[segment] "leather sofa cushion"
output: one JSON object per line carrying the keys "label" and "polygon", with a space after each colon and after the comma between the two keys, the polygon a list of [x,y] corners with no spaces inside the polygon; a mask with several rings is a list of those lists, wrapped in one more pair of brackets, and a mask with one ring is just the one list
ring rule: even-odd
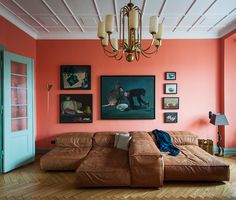
{"label": "leather sofa cushion", "polygon": [[[198,145],[198,137],[195,135],[188,131],[166,131],[170,136],[173,144],[176,145]],[[152,132],[148,132],[151,137],[156,144],[157,144],[156,138],[155,137],[153,133]]]}
{"label": "leather sofa cushion", "polygon": [[112,147],[114,146],[115,138],[115,134],[117,133],[121,133],[128,134],[127,132],[113,131],[105,131],[103,132],[96,132],[93,138],[93,143],[95,146],[106,147]]}
{"label": "leather sofa cushion", "polygon": [[175,157],[168,155],[168,153],[162,153],[164,158],[164,180],[193,181],[225,181],[229,180],[229,166],[220,161],[215,157],[206,152],[199,147],[194,145],[179,145],[178,148],[182,151],[179,155]]}
{"label": "leather sofa cushion", "polygon": [[77,179],[77,183],[79,187],[97,187],[102,186],[100,187],[107,186],[129,186],[131,181],[129,168],[128,153],[127,151],[119,150],[120,149],[101,147],[97,146],[92,149],[88,155],[81,164],[76,171]]}
{"label": "leather sofa cushion", "polygon": [[146,140],[153,141],[152,138],[153,137],[150,137],[149,133],[145,131],[134,131],[130,132],[131,135],[133,140]]}
{"label": "leather sofa cushion", "polygon": [[131,141],[129,151],[129,157],[130,167],[132,178],[132,186],[139,187],[157,187],[162,186],[163,182],[163,176],[164,170],[162,154],[161,153],[152,140],[137,140],[137,139]]}
{"label": "leather sofa cushion", "polygon": [[87,155],[91,148],[90,147],[78,148],[54,147],[51,151],[44,155],[40,158],[40,166],[42,170],[76,170],[79,165],[84,157]]}
{"label": "leather sofa cushion", "polygon": [[172,141],[174,145],[198,145],[198,137],[190,132],[188,131],[167,131],[167,132],[171,137]]}
{"label": "leather sofa cushion", "polygon": [[92,147],[92,138],[94,134],[95,133],[89,132],[74,132],[70,133],[65,133],[61,135],[58,136],[55,141],[55,145],[58,147]]}

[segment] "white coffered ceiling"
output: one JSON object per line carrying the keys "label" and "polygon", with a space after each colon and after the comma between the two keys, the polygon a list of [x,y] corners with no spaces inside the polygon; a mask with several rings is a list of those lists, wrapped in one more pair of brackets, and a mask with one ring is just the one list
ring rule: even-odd
{"label": "white coffered ceiling", "polygon": [[[127,4],[130,0],[0,0],[0,9],[1,15],[32,36],[37,39],[96,39],[97,25],[98,21],[105,19],[106,14],[112,14],[116,15],[116,32],[119,25],[119,12],[120,8]],[[148,28],[150,16],[155,15],[159,16],[164,25],[164,38],[218,38],[235,29],[236,29],[236,0],[132,0],[133,3],[141,8],[143,12],[143,34],[145,38],[149,38]]]}

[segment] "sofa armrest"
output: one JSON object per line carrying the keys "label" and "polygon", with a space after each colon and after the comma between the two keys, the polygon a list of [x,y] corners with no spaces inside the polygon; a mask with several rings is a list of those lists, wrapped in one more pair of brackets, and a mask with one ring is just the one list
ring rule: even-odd
{"label": "sofa armrest", "polygon": [[131,175],[131,185],[135,187],[158,187],[163,185],[164,171],[164,165],[163,158],[159,149],[158,149],[153,141],[141,140],[131,140],[129,150],[129,159]]}

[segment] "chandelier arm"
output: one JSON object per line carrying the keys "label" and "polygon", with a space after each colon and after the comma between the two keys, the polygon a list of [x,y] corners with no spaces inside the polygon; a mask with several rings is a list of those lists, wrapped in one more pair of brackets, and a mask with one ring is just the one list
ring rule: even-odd
{"label": "chandelier arm", "polygon": [[142,49],[142,47],[140,48],[142,52],[143,51],[145,52],[148,51],[152,46],[154,41],[154,37],[153,37],[151,42],[147,48],[146,49]]}
{"label": "chandelier arm", "polygon": [[148,58],[152,58],[151,57],[147,55],[142,51],[141,52],[141,53],[144,57]]}
{"label": "chandelier arm", "polygon": [[113,56],[112,53],[107,50],[104,48],[104,54],[109,57],[113,58],[117,56],[118,52],[114,53],[113,52]]}
{"label": "chandelier arm", "polygon": [[112,44],[110,35],[111,35],[109,32],[108,36],[108,40],[111,47],[113,51],[117,52],[118,50],[119,52],[119,47],[118,45],[118,49],[115,49],[113,45]]}
{"label": "chandelier arm", "polygon": [[140,57],[140,53],[136,51],[135,52],[135,57],[136,61],[139,61]]}
{"label": "chandelier arm", "polygon": [[[157,47],[154,48],[156,49],[150,52],[148,50],[146,51],[142,51],[146,54],[150,54],[149,55],[153,54],[157,52]],[[150,49],[149,48],[149,50],[150,50]]]}

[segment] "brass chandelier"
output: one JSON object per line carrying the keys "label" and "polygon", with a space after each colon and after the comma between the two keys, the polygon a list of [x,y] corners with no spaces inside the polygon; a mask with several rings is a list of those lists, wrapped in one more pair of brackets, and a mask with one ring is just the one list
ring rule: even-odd
{"label": "brass chandelier", "polygon": [[162,43],[162,35],[163,27],[161,23],[158,23],[158,16],[151,16],[150,18],[149,31],[152,36],[152,40],[148,47],[143,48],[142,41],[142,13],[141,9],[130,1],[128,4],[120,9],[119,28],[119,41],[115,38],[110,38],[114,30],[114,15],[107,15],[105,21],[106,22],[99,22],[97,36],[101,39],[101,44],[104,50],[104,53],[109,57],[115,58],[117,60],[121,60],[125,56],[127,61],[131,62],[135,59],[137,62],[140,58],[141,53],[145,57],[150,58],[150,55],[157,52]]}

